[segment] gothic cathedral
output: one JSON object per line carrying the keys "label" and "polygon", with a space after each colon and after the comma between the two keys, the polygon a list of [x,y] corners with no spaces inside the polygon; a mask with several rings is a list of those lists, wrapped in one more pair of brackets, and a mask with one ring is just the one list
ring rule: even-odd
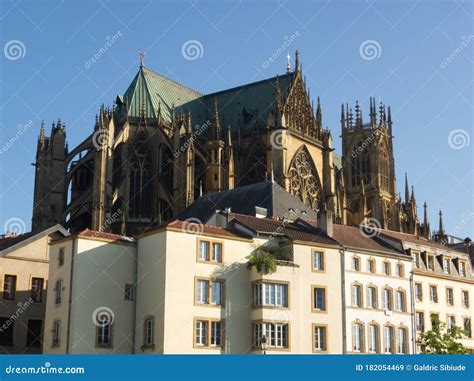
{"label": "gothic cathedral", "polygon": [[86,228],[128,235],[134,235],[153,225],[168,221],[201,196],[271,179],[316,211],[322,207],[333,212],[335,223],[353,225],[373,219],[383,228],[430,237],[426,206],[423,224],[418,221],[414,191],[410,192],[405,178],[405,200],[397,194],[390,107],[370,101],[369,122],[363,122],[362,111],[356,101],[354,111],[344,104],[341,112],[342,158],[334,152],[331,132],[323,127],[321,105],[318,97],[316,107],[312,102],[296,51],[294,70],[289,65],[285,74],[223,91],[205,95],[177,83],[141,65],[137,74],[124,94],[117,97],[112,108],[101,106],[92,133],[72,150],[67,147],[65,124],[59,120],[53,124],[50,136],[45,136],[44,123],[41,127],[37,148],[32,230],[41,230],[59,222],[74,232]]}

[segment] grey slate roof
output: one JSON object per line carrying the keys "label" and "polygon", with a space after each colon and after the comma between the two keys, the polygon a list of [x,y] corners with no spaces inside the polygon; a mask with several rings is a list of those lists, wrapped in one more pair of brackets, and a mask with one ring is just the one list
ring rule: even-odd
{"label": "grey slate roof", "polygon": [[255,206],[267,209],[269,217],[276,216],[294,219],[297,217],[309,220],[317,220],[317,213],[307,205],[303,204],[298,198],[290,194],[277,184],[271,181],[262,182],[228,190],[209,195],[202,196],[177,216],[177,219],[182,220],[193,217],[205,222],[213,215],[216,210],[223,210],[230,207],[232,212],[245,215],[255,215]]}

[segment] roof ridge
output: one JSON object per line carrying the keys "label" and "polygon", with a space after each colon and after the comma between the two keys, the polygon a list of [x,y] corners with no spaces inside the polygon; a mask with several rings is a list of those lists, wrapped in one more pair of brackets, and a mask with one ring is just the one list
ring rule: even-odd
{"label": "roof ridge", "polygon": [[166,80],[179,87],[184,89],[189,90],[201,96],[205,96],[206,95],[202,93],[189,87],[170,78],[153,70],[143,66],[144,67],[141,67],[140,71],[148,71],[150,74],[158,76]]}

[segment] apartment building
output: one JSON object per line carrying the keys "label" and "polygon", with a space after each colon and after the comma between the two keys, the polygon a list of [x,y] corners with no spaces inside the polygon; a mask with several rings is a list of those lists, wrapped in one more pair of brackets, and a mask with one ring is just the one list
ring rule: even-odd
{"label": "apartment building", "polygon": [[65,237],[70,234],[61,226],[57,225],[39,233],[5,234],[0,240],[0,354],[18,354],[41,353],[42,349],[46,304],[46,292],[48,280],[49,249],[48,242],[53,238]]}
{"label": "apartment building", "polygon": [[88,230],[76,234],[51,241],[49,249],[50,264],[49,269],[43,349],[44,353],[61,354],[94,353],[102,354],[109,353],[121,354],[133,352],[135,316],[136,252],[136,245],[133,239],[117,235]]}
{"label": "apartment building", "polygon": [[[424,331],[432,329],[433,325],[438,321],[445,323],[449,329],[454,326],[461,327],[465,333],[461,343],[474,353],[473,321],[474,313],[474,279],[471,262],[468,254],[462,251],[458,251],[437,242],[431,241],[412,235],[385,230],[381,230],[378,238],[395,248],[400,248],[409,254],[412,259],[413,286],[412,295],[414,303],[414,327],[417,337]],[[418,352],[422,349],[417,347]]]}

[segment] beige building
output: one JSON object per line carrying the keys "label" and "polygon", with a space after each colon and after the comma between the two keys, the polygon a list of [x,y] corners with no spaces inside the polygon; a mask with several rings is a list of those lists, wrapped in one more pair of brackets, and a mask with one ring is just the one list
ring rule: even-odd
{"label": "beige building", "polygon": [[379,237],[393,246],[402,247],[413,259],[412,273],[413,275],[412,296],[414,303],[414,326],[417,336],[421,333],[432,328],[433,319],[446,323],[448,328],[458,326],[464,329],[465,333],[462,343],[474,353],[473,321],[474,313],[474,278],[470,258],[468,254],[461,251],[454,250],[445,245],[408,234],[382,230]]}
{"label": "beige building", "polygon": [[0,240],[0,354],[16,354],[41,353],[46,305],[46,291],[48,280],[48,271],[49,253],[48,242],[53,238],[64,237],[70,235],[62,226],[57,225],[38,233],[27,233],[19,235],[5,235]]}
{"label": "beige building", "polygon": [[356,227],[351,227],[335,225],[333,237],[343,246],[344,266],[344,291],[345,316],[344,335],[346,343],[346,353],[401,354],[413,353],[412,312],[410,293],[410,282],[411,258],[403,252],[388,248],[377,242],[372,236],[371,231],[365,231]]}
{"label": "beige building", "polygon": [[47,307],[44,332],[43,353],[60,354],[91,353],[133,353],[133,335],[135,303],[134,286],[136,282],[136,253],[135,242],[130,238],[86,230],[74,235],[50,242],[49,286],[47,292]]}

